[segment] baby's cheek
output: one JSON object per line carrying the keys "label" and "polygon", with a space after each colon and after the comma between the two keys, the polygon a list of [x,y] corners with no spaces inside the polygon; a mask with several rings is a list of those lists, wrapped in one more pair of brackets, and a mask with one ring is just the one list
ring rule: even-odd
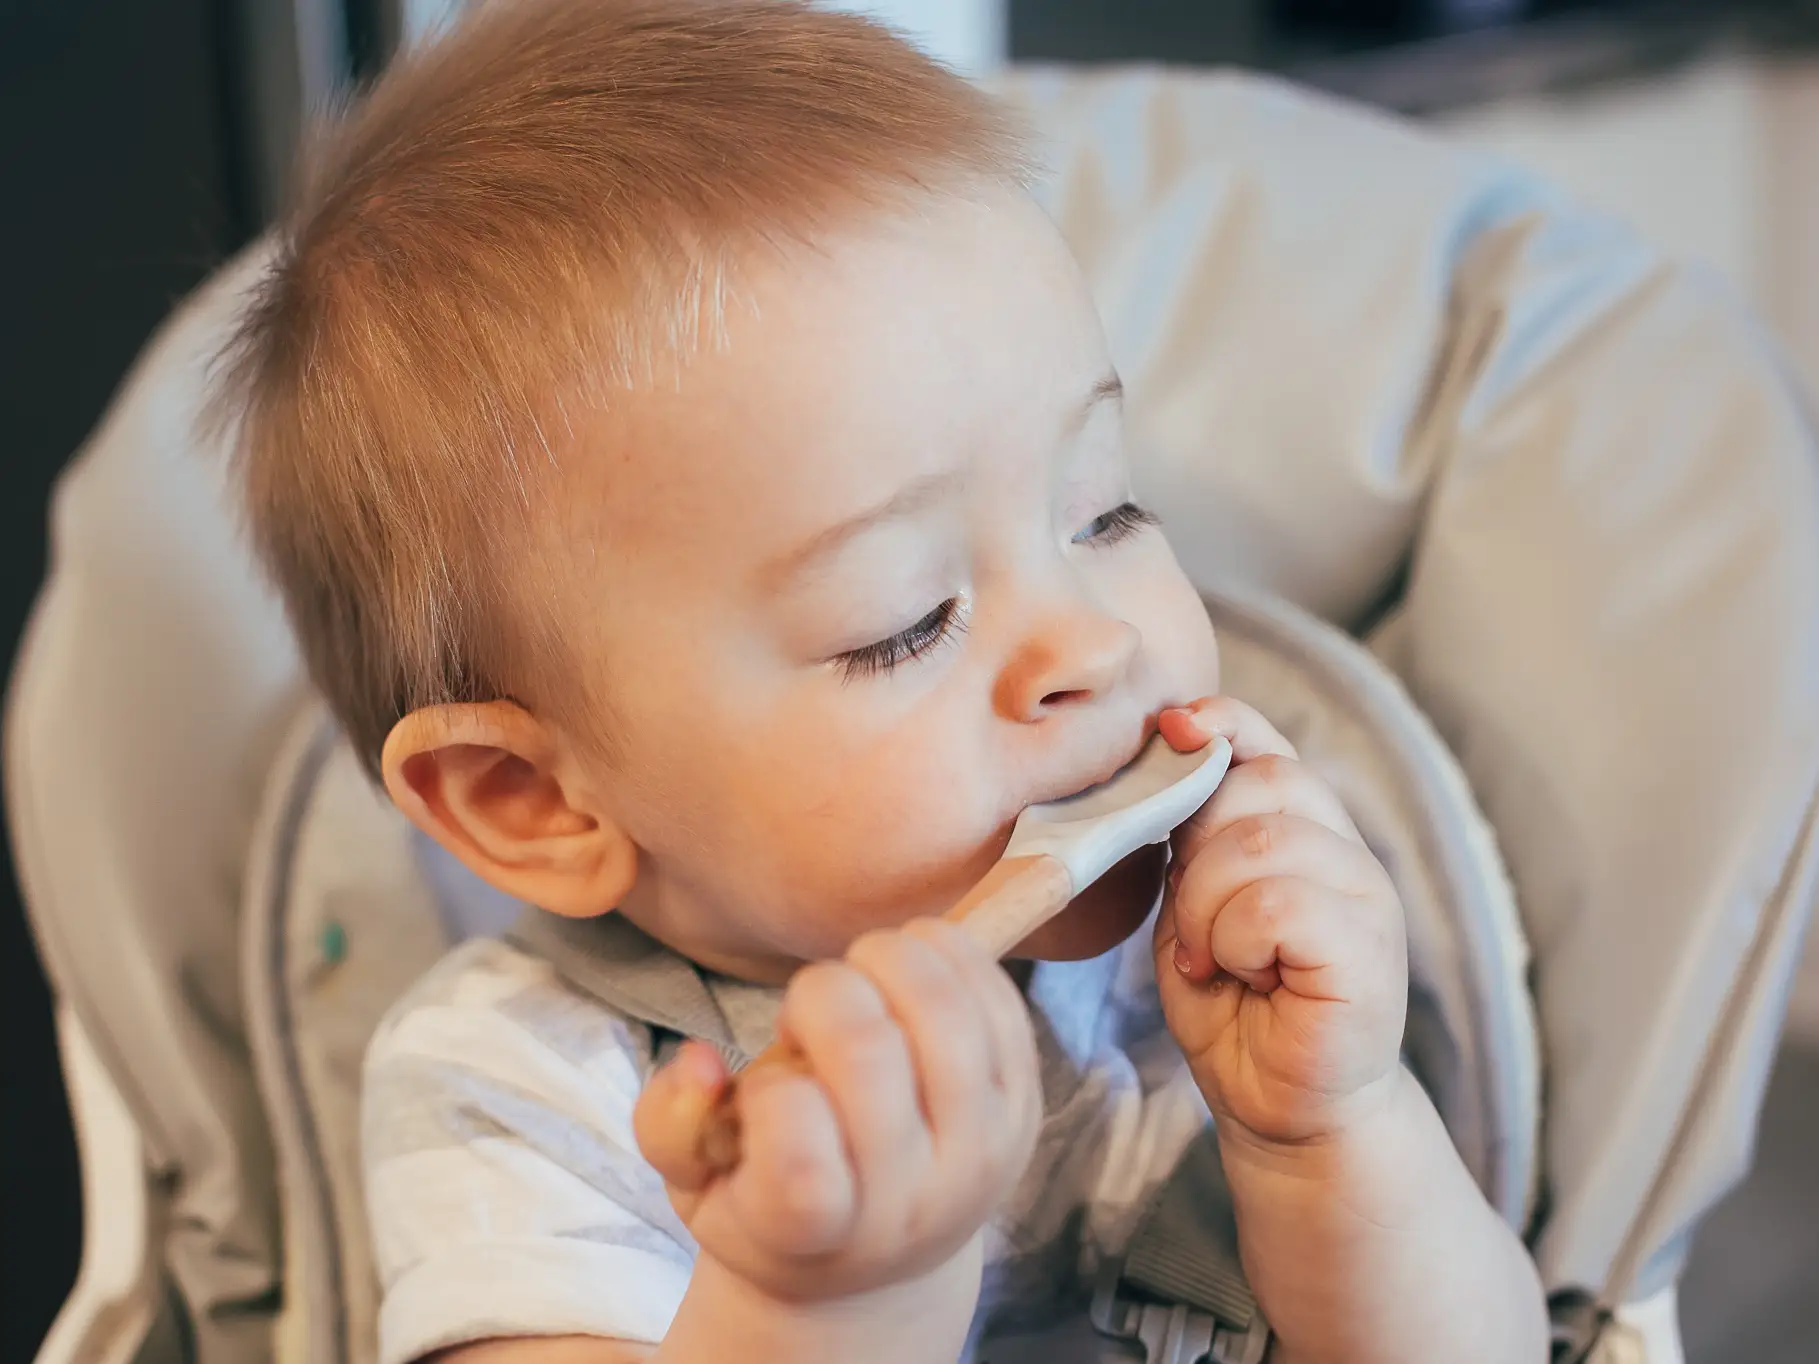
{"label": "baby's cheek", "polygon": [[1160,574],[1138,608],[1142,618],[1135,620],[1143,634],[1150,667],[1171,699],[1186,701],[1217,693],[1220,688],[1219,653],[1215,634],[1201,597],[1183,573],[1171,563],[1169,572]]}
{"label": "baby's cheek", "polygon": [[815,883],[831,903],[842,905],[869,926],[900,923],[915,916],[941,913],[986,873],[1001,852],[1009,827],[998,807],[1004,796],[978,767],[978,757],[961,746],[926,738],[916,744],[890,744],[837,773],[823,796],[802,810],[792,842],[798,847],[797,866],[813,866]]}

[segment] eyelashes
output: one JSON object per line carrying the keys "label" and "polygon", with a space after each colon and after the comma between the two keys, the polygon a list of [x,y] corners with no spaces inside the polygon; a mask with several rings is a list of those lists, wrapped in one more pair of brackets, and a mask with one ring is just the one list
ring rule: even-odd
{"label": "eyelashes", "polygon": [[942,643],[964,632],[965,623],[960,610],[960,598],[947,599],[908,628],[888,638],[841,655],[835,660],[847,682],[892,672],[898,665],[926,654]]}
{"label": "eyelashes", "polygon": [[1073,543],[1114,544],[1159,524],[1159,517],[1132,501],[1127,501],[1096,518],[1073,537]]}
{"label": "eyelashes", "polygon": [[[899,665],[919,659],[964,633],[966,626],[962,597],[948,598],[909,627],[888,638],[836,656],[832,661],[839,669],[844,683],[891,674]],[[1159,524],[1159,518],[1134,502],[1127,501],[1095,518],[1072,537],[1073,544],[1104,547],[1119,543]]]}

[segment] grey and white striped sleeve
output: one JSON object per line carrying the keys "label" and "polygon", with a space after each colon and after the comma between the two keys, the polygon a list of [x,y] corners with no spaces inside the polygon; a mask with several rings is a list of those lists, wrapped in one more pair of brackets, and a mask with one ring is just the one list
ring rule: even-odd
{"label": "grey and white striped sleeve", "polygon": [[364,1077],[362,1140],[371,1234],[384,1292],[380,1318],[380,1364],[409,1364],[437,1350],[485,1338],[580,1334],[655,1343],[664,1336],[689,1281],[696,1248],[633,1139],[632,1111],[649,1067],[650,1034],[566,986],[548,965],[497,942],[472,942],[450,955],[390,1015],[369,1046]]}

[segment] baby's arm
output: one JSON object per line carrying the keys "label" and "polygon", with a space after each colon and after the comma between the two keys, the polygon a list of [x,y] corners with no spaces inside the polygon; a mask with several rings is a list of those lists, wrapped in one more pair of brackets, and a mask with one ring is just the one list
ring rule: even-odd
{"label": "baby's arm", "polygon": [[1222,1159],[1235,1202],[1245,1270],[1279,1341],[1271,1358],[1297,1364],[1411,1364],[1423,1360],[1537,1364],[1547,1358],[1546,1314],[1537,1275],[1520,1243],[1482,1198],[1460,1161],[1431,1103],[1398,1059],[1408,990],[1405,933],[1399,897],[1329,787],[1298,761],[1288,743],[1249,707],[1219,699],[1164,717],[1163,731],[1177,747],[1192,748],[1221,732],[1234,744],[1235,767],[1211,801],[1176,837],[1176,860],[1157,933],[1157,967],[1165,1013],[1217,1121]]}
{"label": "baby's arm", "polygon": [[486,1341],[440,1353],[425,1360],[422,1364],[642,1364],[652,1358],[655,1347],[628,1342],[578,1336],[566,1336]]}
{"label": "baby's arm", "polygon": [[1303,1144],[1266,1142],[1236,1130],[1221,1130],[1221,1154],[1236,1206],[1247,1273],[1280,1339],[1271,1364],[1362,1363],[1472,1360],[1480,1364],[1540,1364],[1549,1357],[1545,1313],[1536,1271],[1521,1243],[1484,1200],[1462,1165],[1430,1101],[1404,1070],[1372,1112],[1360,1115],[1341,1135]]}
{"label": "baby's arm", "polygon": [[[803,1065],[753,1073],[740,1087],[743,1159],[728,1176],[705,1170],[694,1153],[704,1115],[726,1077],[714,1050],[692,1043],[642,1088],[634,1118],[637,1145],[668,1186],[669,1200],[699,1249],[677,1304],[675,1277],[664,1278],[673,1314],[625,1279],[620,1263],[655,1276],[660,1268],[643,1258],[591,1260],[544,1232],[527,1248],[522,1226],[532,1215],[581,1229],[596,1222],[616,1254],[642,1255],[649,1233],[623,1229],[627,1218],[655,1219],[643,1193],[631,1192],[637,1208],[564,1211],[552,1192],[588,1199],[575,1174],[601,1163],[585,1154],[565,1170],[511,1148],[497,1152],[490,1169],[461,1157],[462,1183],[499,1181],[478,1213],[463,1215],[466,1246],[391,1256],[386,1307],[401,1339],[429,1340],[437,1326],[482,1335],[472,1324],[496,1319],[448,1301],[452,1292],[492,1293],[487,1266],[512,1266],[512,1338],[477,1342],[432,1357],[468,1364],[614,1364],[618,1361],[876,1361],[880,1364],[948,1364],[960,1353],[975,1310],[983,1263],[983,1224],[1028,1162],[1042,1111],[1033,1037],[1020,995],[1000,967],[952,924],[924,921],[859,939],[843,963],[819,963],[796,974],[778,1023]],[[448,1175],[433,1153],[423,1160],[378,1162],[378,1202],[444,1202]],[[565,1081],[560,1102],[571,1112],[540,1119],[551,1153],[598,1139],[574,1126],[593,1086]],[[494,1111],[472,1114],[472,1085],[457,1080],[469,1130],[493,1127],[512,1099],[489,1100]],[[378,1242],[422,1243],[425,1219],[399,1219],[399,1233]],[[559,1291],[547,1291],[534,1272],[545,1253],[561,1268]],[[606,1337],[646,1332],[664,1337],[656,1347],[631,1346]],[[383,1104],[368,1113],[370,1145],[382,1145]],[[368,1073],[397,1073],[384,1045]],[[408,1093],[408,1083],[393,1083],[377,1093]],[[392,1126],[422,1120],[400,1110]]]}
{"label": "baby's arm", "polygon": [[699,1261],[680,1310],[661,1346],[588,1337],[529,1337],[478,1343],[435,1356],[431,1364],[666,1364],[703,1360],[713,1364],[801,1364],[806,1361],[900,1364],[950,1364],[958,1356],[979,1288],[978,1257],[961,1254],[915,1283],[896,1285],[878,1292],[820,1303],[787,1303],[768,1298],[705,1256]]}

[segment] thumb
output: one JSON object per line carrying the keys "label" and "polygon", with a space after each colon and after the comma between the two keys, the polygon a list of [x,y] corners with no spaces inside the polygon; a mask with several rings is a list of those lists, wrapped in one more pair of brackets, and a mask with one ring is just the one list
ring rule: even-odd
{"label": "thumb", "polygon": [[1158,718],[1159,731],[1171,746],[1182,752],[1196,751],[1217,736],[1223,736],[1232,744],[1234,764],[1240,765],[1261,757],[1272,755],[1292,759],[1298,757],[1295,748],[1263,715],[1247,704],[1227,696],[1212,696],[1161,712]]}
{"label": "thumb", "polygon": [[1166,741],[1178,752],[1186,753],[1198,751],[1213,739],[1219,730],[1209,723],[1204,723],[1192,707],[1176,707],[1163,711],[1158,717],[1158,730]]}
{"label": "thumb", "polygon": [[702,1160],[699,1148],[702,1128],[730,1074],[717,1051],[703,1042],[685,1042],[673,1060],[651,1077],[634,1109],[634,1133],[642,1154],[673,1189],[688,1193],[700,1192],[717,1173]]}

